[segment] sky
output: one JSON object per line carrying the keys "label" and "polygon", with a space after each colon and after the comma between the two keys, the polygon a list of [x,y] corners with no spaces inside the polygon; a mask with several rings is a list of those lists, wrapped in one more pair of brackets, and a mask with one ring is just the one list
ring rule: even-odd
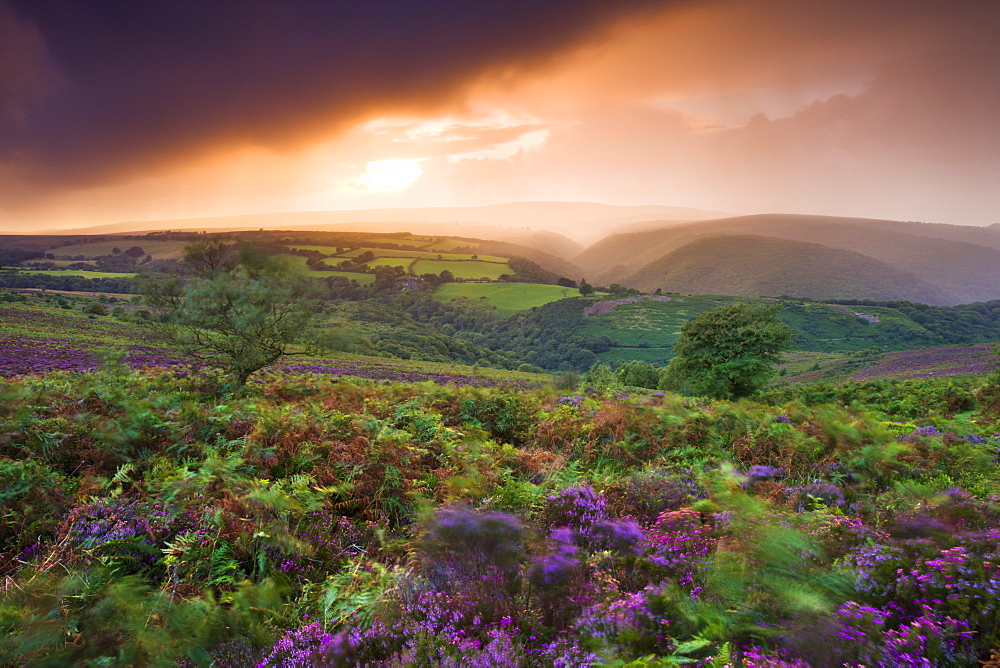
{"label": "sky", "polygon": [[0,230],[25,232],[120,222],[287,211],[474,205],[519,201],[583,201],[622,205],[659,204],[744,214],[775,212],[828,214],[975,225],[1000,224],[1000,3],[995,0],[544,0],[368,0],[361,2],[286,0],[0,0]]}

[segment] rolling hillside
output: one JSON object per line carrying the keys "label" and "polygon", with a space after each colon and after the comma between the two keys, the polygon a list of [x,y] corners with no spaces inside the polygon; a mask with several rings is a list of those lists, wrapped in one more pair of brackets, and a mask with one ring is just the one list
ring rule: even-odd
{"label": "rolling hillside", "polygon": [[665,292],[720,294],[755,297],[788,295],[818,299],[867,299],[880,300],[899,299],[939,304],[946,300],[941,292],[919,280],[913,275],[861,254],[816,244],[751,235],[738,235],[703,238],[692,242],[624,277],[623,284],[648,292],[660,289]]}
{"label": "rolling hillside", "polygon": [[[825,354],[853,355],[875,350],[900,351],[951,345],[971,345],[1000,339],[1000,301],[950,307],[941,307],[903,302],[827,303],[795,299],[749,298],[715,295],[666,295],[658,297],[634,298],[583,302],[579,306],[584,317],[565,321],[564,329],[573,334],[610,341],[610,347],[596,354],[599,361],[612,363],[633,359],[643,360],[659,365],[665,364],[673,355],[671,348],[676,341],[684,324],[701,313],[724,305],[741,302],[755,306],[782,305],[779,318],[797,332],[792,348],[805,354],[809,362],[800,370],[805,370]],[[543,306],[540,310],[554,309],[562,303]]]}
{"label": "rolling hillside", "polygon": [[[829,248],[858,253],[915,277],[921,290],[915,293],[912,289],[892,293],[892,299],[914,299],[931,303],[956,304],[1000,298],[1000,229],[834,217],[769,214],[690,223],[665,223],[657,230],[614,235],[596,243],[574,259],[586,270],[589,281],[604,285],[615,283],[641,288],[642,284],[631,282],[634,276],[642,277],[645,266],[701,238],[750,234],[777,239],[818,244]],[[732,281],[754,284],[754,277],[733,276]],[[693,286],[698,293],[714,289],[707,286]],[[849,262],[840,270],[844,275],[853,270]],[[815,284],[823,279],[818,275],[806,280]],[[849,296],[862,299],[861,293]]]}

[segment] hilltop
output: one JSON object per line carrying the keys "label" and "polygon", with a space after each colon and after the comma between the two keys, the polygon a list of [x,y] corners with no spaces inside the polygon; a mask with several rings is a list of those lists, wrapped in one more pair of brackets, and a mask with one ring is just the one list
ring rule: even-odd
{"label": "hilltop", "polygon": [[[883,292],[882,298],[901,299],[948,305],[1000,298],[1000,229],[852,218],[782,214],[767,214],[718,219],[693,223],[665,221],[657,229],[611,235],[589,247],[572,259],[587,272],[588,279],[599,284],[616,283],[641,289],[650,274],[644,268],[695,241],[708,237],[752,235],[787,241],[807,243],[866,256],[889,267],[874,271],[875,265],[868,263],[868,274],[881,274],[891,279],[890,292]],[[859,258],[849,254],[823,253],[824,261],[816,265],[816,273],[811,273],[808,266],[800,266],[786,284],[801,283],[783,294],[810,296],[805,291],[823,282],[830,273],[841,273],[841,280],[850,280],[850,273],[858,266]],[[732,285],[753,285],[759,267],[746,262],[744,271],[730,274]],[[708,248],[697,246],[702,260],[715,264],[721,259],[704,255]],[[736,287],[720,286],[723,294],[741,294]],[[902,276],[897,271],[913,276],[910,284],[896,280]],[[849,289],[872,290],[875,286],[861,286],[858,280]],[[731,250],[725,243],[715,248],[725,254]],[[759,292],[775,296],[784,292]],[[809,254],[815,255],[819,249],[808,249]],[[697,292],[709,292],[702,285]],[[849,294],[854,298],[862,298],[861,294]]]}
{"label": "hilltop", "polygon": [[898,299],[938,304],[946,301],[945,294],[911,274],[862,254],[817,244],[753,235],[734,235],[702,238],[682,246],[621,279],[622,284],[647,292],[657,290],[683,293],[726,294],[740,296],[769,296],[792,295],[817,299],[868,299],[879,300]]}

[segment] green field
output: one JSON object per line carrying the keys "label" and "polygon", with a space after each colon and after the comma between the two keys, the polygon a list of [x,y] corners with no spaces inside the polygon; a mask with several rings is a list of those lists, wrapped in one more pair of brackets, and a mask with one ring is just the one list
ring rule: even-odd
{"label": "green field", "polygon": [[144,253],[150,255],[155,259],[178,259],[183,256],[183,248],[191,242],[184,240],[177,240],[149,241],[141,239],[119,239],[102,242],[79,244],[54,248],[49,251],[56,256],[79,256],[94,257],[106,255],[111,255],[116,247],[123,251],[134,246],[138,246],[143,249]]}
{"label": "green field", "polygon": [[389,257],[382,257],[363,264],[363,265],[372,269],[383,266],[394,267],[402,267],[405,271],[409,271],[410,265],[420,258],[404,257]]}
{"label": "green field", "polygon": [[497,280],[501,275],[512,273],[508,265],[481,261],[418,260],[412,267],[412,271],[418,275],[426,273],[439,274],[445,270],[449,270],[457,279],[476,279],[485,277],[491,280]]}
{"label": "green field", "polygon": [[301,256],[294,255],[282,253],[280,256],[286,259],[292,266],[300,268],[306,271],[307,267],[306,263],[308,260],[308,258]]}
{"label": "green field", "polygon": [[301,256],[286,254],[281,254],[282,257],[287,258],[292,265],[302,270],[307,276],[314,277],[341,276],[353,280],[357,280],[359,284],[366,285],[371,284],[374,280],[374,275],[360,272],[350,272],[331,270],[327,271],[312,269],[306,265],[308,258]]}
{"label": "green field", "polygon": [[381,243],[390,243],[418,248],[424,247],[433,242],[436,237],[426,236],[401,235],[399,236],[374,236],[361,238],[362,241]]}
{"label": "green field", "polygon": [[471,302],[481,300],[500,311],[511,312],[525,310],[567,297],[579,296],[576,289],[550,285],[515,283],[449,283],[441,286],[434,292],[434,298],[445,303],[457,299],[464,299]]}
{"label": "green field", "polygon": [[102,272],[98,271],[70,270],[18,270],[18,273],[32,275],[48,275],[64,277],[69,276],[74,276],[88,278],[130,278],[135,276],[135,273]]}
{"label": "green field", "polygon": [[585,317],[583,326],[578,333],[589,336],[605,335],[624,346],[636,347],[644,345],[661,348],[670,348],[679,335],[681,327],[689,320],[701,313],[726,304],[737,302],[747,302],[762,305],[764,300],[735,297],[698,295],[694,296],[677,295],[667,302],[649,301],[620,305],[609,313]]}
{"label": "green field", "polygon": [[479,245],[474,241],[453,239],[446,239],[426,247],[425,250],[440,252],[445,252],[453,250],[457,248],[474,247]]}
{"label": "green field", "polygon": [[[378,258],[418,258],[434,260],[468,261],[473,259],[472,254],[459,254],[422,250],[416,250],[410,251],[406,250],[371,248],[358,248],[343,253],[338,257],[356,257],[366,252],[371,252]],[[508,258],[498,256],[480,255],[476,259],[488,262],[506,263]]]}
{"label": "green field", "polygon": [[392,236],[383,236],[351,235],[350,236],[323,244],[293,244],[288,247],[297,249],[316,250],[327,253],[336,253],[337,248],[344,248],[349,250],[356,249],[367,244],[378,244],[382,243],[403,246],[414,249],[422,249],[435,240],[431,237],[416,237],[408,235]]}

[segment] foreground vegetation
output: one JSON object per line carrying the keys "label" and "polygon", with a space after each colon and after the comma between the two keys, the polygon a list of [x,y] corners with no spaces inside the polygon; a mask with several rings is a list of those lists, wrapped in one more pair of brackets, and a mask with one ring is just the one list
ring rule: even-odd
{"label": "foreground vegetation", "polygon": [[276,370],[255,374],[240,397],[221,394],[216,372],[181,369],[137,372],[112,362],[92,372],[24,376],[0,382],[0,565],[3,569],[0,653],[8,665],[238,665],[668,666],[691,660],[703,665],[972,665],[1000,646],[1000,479],[997,475],[1000,390],[988,380],[882,381],[841,386],[785,388],[756,402],[715,402],[607,385],[531,389],[378,381]]}

